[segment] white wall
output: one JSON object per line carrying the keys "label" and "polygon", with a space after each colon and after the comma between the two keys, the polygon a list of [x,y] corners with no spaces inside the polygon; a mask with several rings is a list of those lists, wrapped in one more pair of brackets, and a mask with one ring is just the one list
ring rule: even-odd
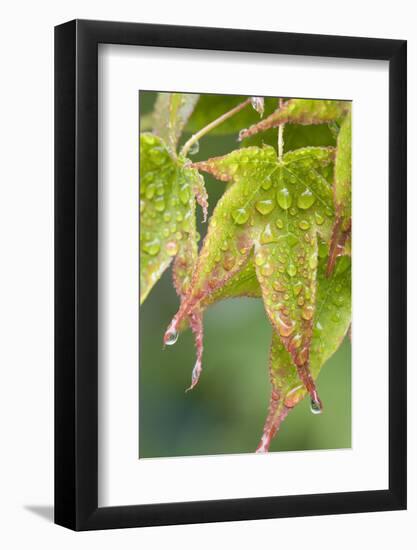
{"label": "white wall", "polygon": [[[8,2],[2,9],[0,87],[1,190],[5,192],[0,201],[1,268],[0,273],[1,372],[0,391],[0,519],[0,543],[3,548],[87,548],[93,545],[102,549],[118,546],[122,548],[210,548],[231,543],[244,549],[268,544],[274,547],[319,547],[324,550],[361,548],[370,543],[382,550],[416,538],[414,526],[417,518],[416,477],[416,401],[413,390],[417,386],[415,337],[417,296],[415,283],[409,287],[409,465],[409,511],[402,512],[171,527],[76,534],[53,525],[43,517],[51,515],[53,458],[53,378],[53,109],[53,26],[73,18],[82,18],[244,28],[409,39],[409,205],[416,205],[416,148],[417,40],[413,2],[407,0],[339,3],[334,1],[295,0],[287,3],[275,0],[228,2],[221,0],[193,2],[163,0],[158,2],[90,0],[52,1]],[[413,282],[417,278],[416,245],[417,217],[413,211],[409,224],[409,279]]]}

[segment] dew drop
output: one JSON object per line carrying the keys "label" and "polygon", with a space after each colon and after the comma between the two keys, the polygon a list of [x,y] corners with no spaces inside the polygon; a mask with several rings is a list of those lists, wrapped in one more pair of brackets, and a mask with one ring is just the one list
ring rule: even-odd
{"label": "dew drop", "polygon": [[270,213],[274,209],[275,205],[272,199],[265,199],[265,200],[261,200],[256,203],[255,206],[256,210],[263,215],[266,215]]}
{"label": "dew drop", "polygon": [[281,336],[286,337],[290,336],[294,330],[295,326],[295,323],[288,319],[289,320],[283,320],[279,314],[277,314],[276,317],[279,332]]}
{"label": "dew drop", "polygon": [[312,398],[310,402],[310,409],[313,414],[321,414],[323,409],[322,405],[320,401],[320,400]]}
{"label": "dew drop", "polygon": [[158,239],[154,239],[154,240],[143,243],[142,248],[144,252],[152,256],[154,256],[158,254],[160,250],[160,242]]}
{"label": "dew drop", "polygon": [[265,262],[266,260],[265,255],[264,255],[261,253],[257,253],[255,256],[255,264],[258,266],[262,266]]}
{"label": "dew drop", "polygon": [[324,223],[324,219],[322,215],[321,215],[317,212],[315,212],[315,216],[316,222],[318,225],[322,225]]}
{"label": "dew drop", "polygon": [[264,99],[263,97],[253,96],[251,98],[251,104],[254,109],[262,116],[264,111]]}
{"label": "dew drop", "polygon": [[182,204],[186,205],[188,202],[190,197],[190,193],[189,186],[186,184],[181,187],[179,191],[179,197],[182,203]]}
{"label": "dew drop", "polygon": [[281,188],[277,193],[277,201],[280,207],[285,210],[289,209],[292,203],[292,196],[287,188]]}
{"label": "dew drop", "polygon": [[305,231],[306,230],[308,230],[310,226],[309,222],[306,220],[301,220],[299,223],[299,228]]}
{"label": "dew drop", "polygon": [[298,282],[294,284],[293,291],[295,296],[298,296],[300,293],[302,289],[303,285],[301,282]]}
{"label": "dew drop", "polygon": [[263,244],[267,244],[275,241],[275,238],[273,233],[272,232],[270,224],[267,224],[267,225],[262,233],[260,238],[260,242]]}
{"label": "dew drop", "polygon": [[305,190],[298,198],[297,203],[298,207],[305,210],[309,208],[313,205],[315,201],[315,197],[309,189],[305,189]]}
{"label": "dew drop", "polygon": [[170,329],[165,333],[164,342],[165,344],[170,346],[175,344],[177,342],[179,333],[174,329]]}
{"label": "dew drop", "polygon": [[284,225],[282,219],[278,218],[276,221],[276,226],[280,229],[282,229]]}
{"label": "dew drop", "polygon": [[194,155],[198,153],[200,149],[199,145],[199,141],[195,141],[191,146],[188,152],[189,155]]}
{"label": "dew drop", "polygon": [[237,225],[242,225],[246,223],[248,221],[249,217],[249,212],[244,208],[237,208],[239,209],[235,209],[232,213],[232,217],[234,221]]}
{"label": "dew drop", "polygon": [[304,320],[311,320],[313,316],[314,312],[314,310],[312,306],[305,306],[303,310],[301,315]]}
{"label": "dew drop", "polygon": [[277,280],[273,282],[273,285],[272,285],[275,290],[279,292],[284,292],[285,290],[285,288],[282,283],[278,280]]}
{"label": "dew drop", "polygon": [[163,215],[163,219],[165,222],[169,222],[171,220],[171,216],[172,217],[170,212],[165,212]]}
{"label": "dew drop", "polygon": [[232,252],[229,251],[225,253],[223,260],[223,266],[226,271],[230,271],[234,266],[235,262],[235,258]]}
{"label": "dew drop", "polygon": [[169,256],[175,256],[178,252],[178,246],[177,242],[173,241],[171,241],[166,244],[166,250]]}
{"label": "dew drop", "polygon": [[291,341],[292,345],[294,348],[298,348],[301,346],[302,340],[302,336],[299,334],[295,334]]}

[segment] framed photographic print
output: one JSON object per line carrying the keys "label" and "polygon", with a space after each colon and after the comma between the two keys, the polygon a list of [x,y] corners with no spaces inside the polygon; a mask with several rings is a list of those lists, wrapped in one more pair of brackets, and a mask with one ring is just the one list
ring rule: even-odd
{"label": "framed photographic print", "polygon": [[393,510],[406,508],[406,41],[92,21],[71,21],[55,28],[55,256],[56,260],[55,421],[55,522],[79,530]]}

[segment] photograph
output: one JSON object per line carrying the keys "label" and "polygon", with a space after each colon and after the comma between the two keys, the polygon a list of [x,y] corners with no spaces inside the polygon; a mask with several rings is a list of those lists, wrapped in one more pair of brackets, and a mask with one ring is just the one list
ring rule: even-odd
{"label": "photograph", "polygon": [[139,89],[139,242],[140,297],[138,306],[139,326],[139,459],[207,455],[351,449],[351,261],[352,251],[351,226],[351,137],[353,102],[346,98],[321,99],[230,95]]}

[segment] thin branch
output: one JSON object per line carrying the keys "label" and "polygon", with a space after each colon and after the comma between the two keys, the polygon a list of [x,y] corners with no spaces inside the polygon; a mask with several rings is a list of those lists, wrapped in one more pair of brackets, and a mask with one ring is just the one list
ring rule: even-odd
{"label": "thin branch", "polygon": [[182,156],[186,156],[191,147],[197,142],[205,135],[228,119],[233,116],[240,111],[249,104],[251,103],[251,98],[248,99],[222,115],[204,127],[195,134],[186,142],[182,148],[180,153]]}

